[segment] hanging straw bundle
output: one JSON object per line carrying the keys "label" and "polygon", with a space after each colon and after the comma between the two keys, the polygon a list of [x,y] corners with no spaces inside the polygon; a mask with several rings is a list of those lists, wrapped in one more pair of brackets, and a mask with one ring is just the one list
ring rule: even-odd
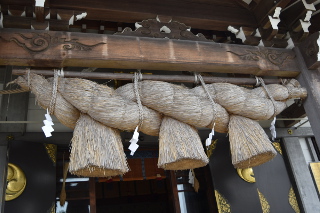
{"label": "hanging straw bundle", "polygon": [[196,129],[187,124],[181,122],[166,116],[162,119],[162,122],[160,129],[159,140],[159,152],[158,167],[168,170],[180,170],[191,169],[205,166],[209,161],[205,153],[199,136]]}
{"label": "hanging straw bundle", "polygon": [[119,131],[103,125],[97,122],[87,115],[81,114],[74,131],[72,140],[71,141],[72,145],[69,168],[70,173],[81,176],[92,177],[104,177],[122,175],[129,170],[127,164]]}
{"label": "hanging straw bundle", "polygon": [[[31,91],[35,94],[37,101],[40,106],[45,109],[50,109],[50,103],[52,96],[52,89],[53,91],[52,81],[50,84],[44,77],[34,74],[30,73],[29,77],[27,76],[20,76],[14,81],[23,88],[29,88],[30,86]],[[70,128],[74,128],[78,119],[80,115],[79,111],[67,101],[63,98],[58,91],[55,102],[55,106],[53,110],[53,113],[62,124]]]}
{"label": "hanging straw bundle", "polygon": [[[108,126],[122,130],[133,131],[139,123],[139,108],[136,102],[128,100],[118,95],[114,91],[114,90],[104,85],[100,85],[91,81],[83,79],[61,79],[58,89],[65,99],[84,113],[86,113],[96,120]],[[142,106],[144,120],[140,130],[146,134],[154,136],[158,136],[162,116],[155,111],[144,106]]]}
{"label": "hanging straw bundle", "polygon": [[260,165],[272,159],[276,156],[276,152],[267,136],[262,128],[259,123],[250,119],[240,116],[235,115],[231,115],[229,125],[229,134],[230,146],[232,157],[232,162],[235,168],[243,169]]}

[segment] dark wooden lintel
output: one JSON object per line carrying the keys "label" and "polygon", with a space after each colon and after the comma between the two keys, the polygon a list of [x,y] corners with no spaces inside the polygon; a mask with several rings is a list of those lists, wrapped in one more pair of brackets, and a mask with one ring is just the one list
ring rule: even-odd
{"label": "dark wooden lintel", "polygon": [[[282,112],[281,111],[281,116],[285,118],[302,118],[306,117],[306,113],[302,104],[296,103],[294,103],[291,105]],[[287,127],[291,127],[300,121],[298,120],[284,120],[283,122],[286,128]]]}
{"label": "dark wooden lintel", "polygon": [[[38,31],[24,30],[2,29],[0,39],[0,65],[34,66],[43,67],[67,67],[65,66],[108,68],[135,69],[179,71],[211,72],[251,74],[261,76],[296,77],[300,73],[295,58],[295,54],[292,50],[227,44],[219,44],[212,41],[207,42],[169,39],[163,39],[127,36],[99,34],[88,34],[68,32]],[[32,43],[35,41],[39,42],[38,44]]]}

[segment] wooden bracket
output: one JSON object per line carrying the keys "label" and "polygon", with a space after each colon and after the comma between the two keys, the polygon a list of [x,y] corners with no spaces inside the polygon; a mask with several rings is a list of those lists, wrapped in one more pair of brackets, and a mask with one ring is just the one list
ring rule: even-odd
{"label": "wooden bracket", "polygon": [[307,39],[300,43],[299,48],[303,57],[305,62],[308,69],[316,69],[320,67],[320,54],[319,50],[320,42],[320,32],[316,32],[307,38]]}

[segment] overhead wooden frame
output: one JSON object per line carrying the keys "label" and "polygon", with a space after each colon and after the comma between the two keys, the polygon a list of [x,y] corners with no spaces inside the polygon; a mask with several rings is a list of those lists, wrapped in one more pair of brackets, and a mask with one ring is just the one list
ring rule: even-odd
{"label": "overhead wooden frame", "polygon": [[66,32],[42,31],[3,29],[0,32],[0,65],[9,65],[62,68],[67,66],[78,67],[137,69],[178,71],[210,72],[251,74],[261,76],[295,77],[300,73],[295,58],[295,54],[292,50],[227,44],[220,44],[209,41],[194,41],[148,38],[130,36],[98,34],[89,34]]}

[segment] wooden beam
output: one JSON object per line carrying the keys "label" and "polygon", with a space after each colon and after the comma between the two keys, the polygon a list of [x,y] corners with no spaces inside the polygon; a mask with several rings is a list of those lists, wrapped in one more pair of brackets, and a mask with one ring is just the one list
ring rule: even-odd
{"label": "wooden beam", "polygon": [[[103,79],[124,80],[131,80],[134,78],[134,74],[124,73],[88,72],[64,71],[64,77],[76,78],[97,79]],[[215,77],[203,76],[204,83],[230,83],[238,85],[256,85],[257,83],[256,78],[243,78],[221,77]],[[168,82],[183,82],[194,83],[196,79],[194,76],[186,75],[157,75],[151,74],[153,75],[143,75],[143,80],[165,81]],[[50,76],[50,77],[54,76],[54,71],[46,70],[31,70],[30,73],[32,73],[44,76]],[[281,84],[281,79],[264,79],[264,84]],[[27,74],[27,69],[13,69],[13,75],[23,75]]]}
{"label": "wooden beam", "polygon": [[240,26],[257,27],[256,21],[251,13],[246,9],[234,7],[227,7],[210,4],[204,4],[200,2],[177,0],[173,1],[169,0],[163,0],[160,2],[156,0],[151,0],[147,1],[141,0],[132,1],[128,0],[119,0],[115,1],[111,0],[94,0],[90,1],[80,0],[75,4],[73,0],[52,0],[50,3],[50,8],[68,9],[87,12],[86,19],[95,20],[113,21],[116,22],[133,23],[147,19],[154,19],[157,15],[172,16],[173,20],[181,22],[193,28],[213,30],[225,31],[229,25]]}
{"label": "wooden beam", "polygon": [[170,176],[170,181],[171,187],[169,187],[173,190],[169,193],[172,193],[174,205],[174,213],[179,213],[181,212],[180,207],[179,197],[178,195],[177,182],[176,178],[175,171],[172,171],[171,169],[170,173],[169,178]]}
{"label": "wooden beam", "polygon": [[1,139],[0,142],[0,213],[4,213],[5,198],[7,182],[7,174],[8,156],[8,143],[6,139]]}
{"label": "wooden beam", "polygon": [[284,138],[283,143],[288,159],[296,185],[297,191],[297,195],[300,201],[299,204],[301,204],[300,208],[302,209],[302,212],[309,213],[313,213],[320,212],[320,204],[318,195],[309,169],[304,156],[298,137],[287,137],[289,138]]}
{"label": "wooden beam", "polygon": [[[163,39],[117,35],[88,34],[67,32],[39,31],[3,29],[0,32],[0,65],[36,66],[41,67],[64,67],[69,66],[107,68],[136,69],[180,71],[210,72],[251,74],[261,76],[295,77],[300,73],[295,58],[295,53],[291,50],[262,47],[258,47],[224,44],[219,44],[211,42]],[[34,40],[39,43],[33,43]]]}

